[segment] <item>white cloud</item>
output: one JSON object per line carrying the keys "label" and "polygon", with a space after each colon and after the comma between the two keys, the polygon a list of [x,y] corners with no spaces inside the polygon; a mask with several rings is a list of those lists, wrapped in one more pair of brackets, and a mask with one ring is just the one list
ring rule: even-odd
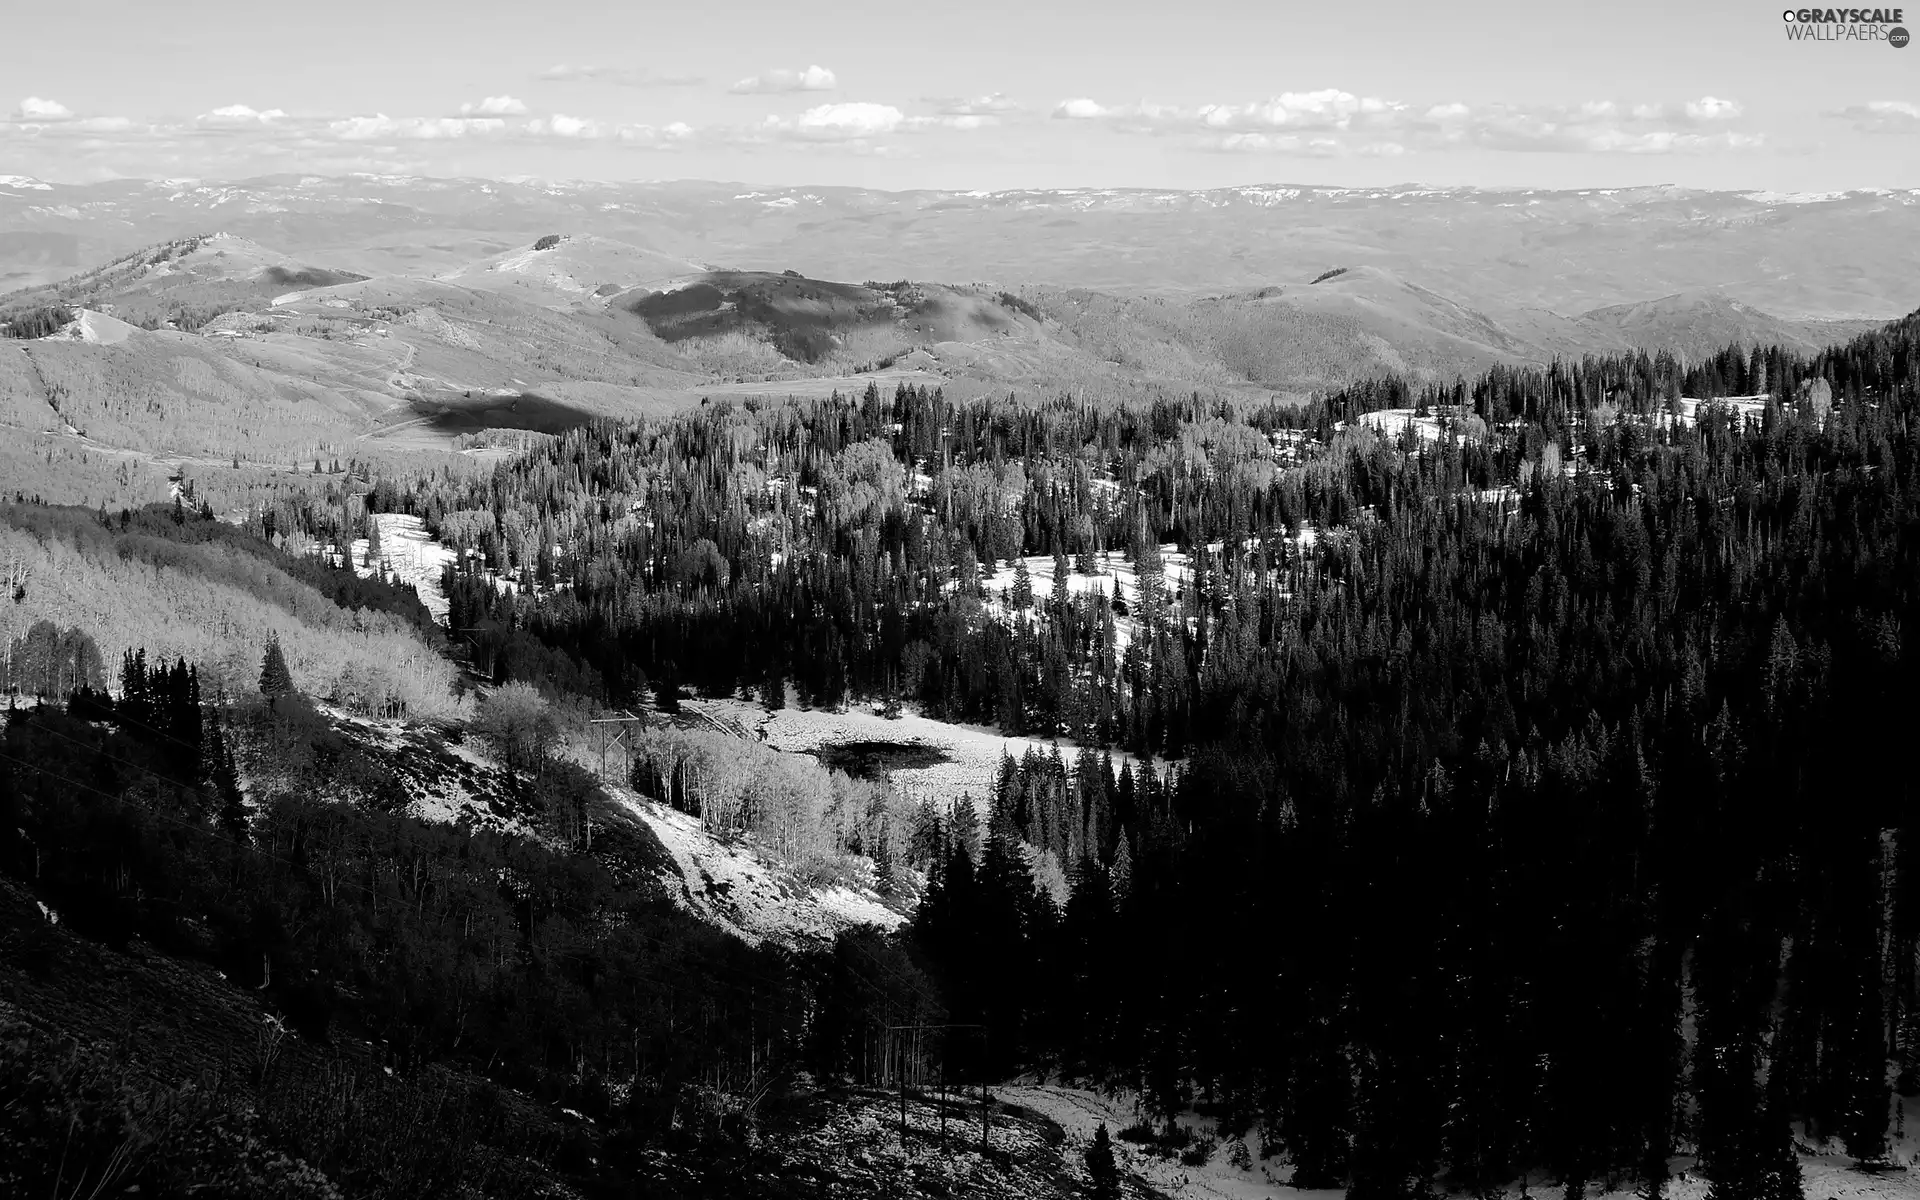
{"label": "white cloud", "polygon": [[971,98],[957,97],[925,97],[923,102],[932,106],[938,114],[945,116],[992,116],[1020,111],[1021,105],[1004,94],[996,93]]}
{"label": "white cloud", "polygon": [[840,141],[865,138],[896,132],[908,123],[905,114],[895,106],[866,102],[847,102],[815,106],[794,118],[769,116],[763,124],[764,131],[778,135],[812,141]]}
{"label": "white cloud", "polygon": [[597,65],[580,65],[558,64],[539,73],[536,78],[544,81],[596,83],[630,87],[670,87],[699,85],[705,82],[704,77],[688,74],[658,74],[643,68],[627,68]]}
{"label": "white cloud", "polygon": [[912,117],[907,120],[905,127],[912,130],[935,129],[947,129],[971,131],[990,127],[999,123],[997,116],[982,114],[944,114],[928,117]]}
{"label": "white cloud", "polygon": [[817,65],[811,65],[803,70],[774,69],[738,81],[727,90],[736,94],[762,94],[833,90],[838,84],[833,71]]}
{"label": "white cloud", "polygon": [[561,114],[555,114],[548,118],[535,118],[526,122],[521,130],[527,135],[580,141],[597,140],[610,141],[637,148],[674,149],[691,144],[702,136],[702,131],[684,122],[676,122],[663,126],[640,124],[615,124]]}
{"label": "white cloud", "polygon": [[242,103],[216,108],[195,118],[197,124],[214,127],[246,128],[270,125],[285,118],[287,114],[281,109],[256,110]]}
{"label": "white cloud", "polygon": [[19,121],[61,121],[71,118],[73,114],[66,106],[56,101],[35,96],[28,96],[21,101],[15,115]]}
{"label": "white cloud", "polygon": [[442,140],[497,133],[506,129],[506,122],[498,118],[387,117],[384,113],[371,116],[353,117],[330,122],[326,128],[337,139],[352,141],[413,140]]}
{"label": "white cloud", "polygon": [[1244,105],[1208,105],[1199,110],[1199,122],[1211,129],[1347,129],[1356,125],[1391,123],[1407,111],[1407,106],[1375,97],[1362,97],[1336,88],[1301,93],[1283,93],[1265,101]]}
{"label": "white cloud", "polygon": [[1522,152],[1616,153],[1645,154],[1697,153],[1758,148],[1765,143],[1765,135],[1724,128],[1744,111],[1737,101],[1706,97],[1677,106],[1644,103],[1627,109],[1610,102],[1591,102],[1574,107],[1493,105],[1477,108],[1447,131],[1448,140],[1465,142],[1488,149]]}
{"label": "white cloud", "polygon": [[1080,120],[1097,120],[1107,115],[1112,111],[1090,98],[1081,97],[1062,101],[1054,110],[1053,117],[1058,118]]}
{"label": "white cloud", "polygon": [[[544,130],[557,136],[571,138],[596,138],[604,135],[599,123],[591,120],[556,113],[544,123]],[[542,123],[537,120],[530,123],[529,128],[537,132],[541,131]]]}
{"label": "white cloud", "polygon": [[1104,122],[1127,132],[1149,133],[1192,124],[1195,114],[1170,106],[1143,101],[1127,104],[1109,106],[1085,97],[1063,100],[1054,109],[1052,115],[1055,119]]}
{"label": "white cloud", "polygon": [[1879,100],[1827,112],[1827,117],[1851,120],[1858,131],[1879,134],[1920,133],[1920,104],[1905,101]]}
{"label": "white cloud", "polygon": [[1696,101],[1688,102],[1685,106],[1685,111],[1689,117],[1697,121],[1716,121],[1733,119],[1741,115],[1743,110],[1739,102],[1707,96]]}
{"label": "white cloud", "polygon": [[1752,149],[1764,144],[1764,135],[1733,128],[1745,110],[1738,101],[1710,96],[1680,104],[1623,105],[1607,99],[1572,105],[1469,105],[1453,101],[1417,105],[1330,88],[1278,94],[1265,100],[1241,104],[1211,104],[1189,109],[1145,103],[1110,106],[1085,97],[1062,101],[1053,111],[1056,118],[1098,122],[1120,131],[1190,138],[1200,148],[1234,152],[1264,152],[1319,156],[1355,154],[1393,156],[1419,151],[1467,147],[1511,151],[1662,154]]}
{"label": "white cloud", "polygon": [[463,103],[460,108],[462,115],[473,114],[492,116],[526,115],[528,108],[523,101],[509,95],[488,96],[477,104]]}

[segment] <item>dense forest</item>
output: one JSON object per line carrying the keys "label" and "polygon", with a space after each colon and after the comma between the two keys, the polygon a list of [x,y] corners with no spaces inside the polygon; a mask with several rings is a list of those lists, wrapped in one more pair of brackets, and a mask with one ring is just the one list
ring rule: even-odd
{"label": "dense forest", "polygon": [[[1720,1198],[1799,1195],[1793,1137],[1836,1138],[1865,1165],[1887,1160],[1895,1091],[1920,1091],[1920,874],[1900,745],[1915,721],[1917,316],[1813,358],[1740,348],[1697,363],[1647,355],[1499,372],[1442,389],[1381,380],[1292,408],[1185,399],[1119,406],[1074,398],[956,402],[917,388],[814,401],[712,403],[665,422],[599,423],[531,443],[487,474],[382,477],[261,504],[237,527],[182,502],[129,513],[11,505],[3,532],[18,563],[7,683],[48,701],[9,713],[0,769],[0,869],[92,938],[160,947],[268,996],[309,1041],[376,1046],[364,1077],[470,1071],[438,1094],[464,1116],[427,1157],[491,1171],[489,1151],[522,1136],[479,1076],[602,1123],[591,1143],[540,1143],[541,1162],[601,1182],[701,1128],[723,1141],[779,1081],[889,1078],[875,1037],[906,1022],[966,1031],[920,1041],[913,1076],[986,1081],[1034,1068],[1138,1092],[1155,1121],[1124,1135],[1172,1141],[1174,1115],[1198,1106],[1230,1141],[1257,1129],[1297,1184],[1389,1198],[1534,1180],[1664,1186],[1672,1154],[1694,1152]],[[941,809],[664,730],[642,742],[630,784],[786,854],[855,852],[925,892],[905,934],[853,933],[811,954],[742,946],[678,910],[658,882],[658,845],[615,823],[590,833],[601,781],[528,730],[548,706],[645,703],[670,714],[689,694],[921,713],[1062,743],[1005,763],[986,794]],[[319,671],[342,710],[418,722],[439,679],[419,670],[363,695],[359,658],[440,645],[415,596],[337,564],[374,511],[412,512],[458,554],[444,581],[465,666],[500,685],[482,701],[440,694],[426,739],[489,738],[508,779],[501,803],[533,836],[409,817],[390,765],[301,694]],[[49,615],[138,568],[187,590],[217,584],[257,666],[128,653],[112,688],[98,635]],[[372,1178],[371,1151],[303,1118],[320,1084],[257,1079],[244,1130],[342,1178]],[[35,1040],[0,1030],[0,1081],[89,1078]]]}
{"label": "dense forest", "polygon": [[[914,951],[943,985],[949,1018],[988,1030],[951,1053],[1139,1088],[1161,1117],[1196,1103],[1290,1156],[1296,1182],[1375,1196],[1422,1195],[1439,1181],[1477,1191],[1538,1170],[1578,1193],[1589,1181],[1664,1183],[1669,1154],[1685,1145],[1728,1197],[1797,1193],[1790,1129],[1837,1139],[1868,1164],[1887,1154],[1891,1086],[1920,1087],[1919,905],[1901,734],[1914,724],[1916,317],[1817,356],[1735,348],[1696,364],[1645,355],[1504,371],[1442,389],[1382,380],[1297,408],[1242,409],[1197,398],[1122,408],[1073,399],[962,403],[907,388],[845,400],[710,405],[672,422],[593,425],[551,440],[479,479],[421,479],[372,500],[417,513],[464,555],[447,588],[483,671],[623,702],[748,693],[773,706],[873,701],[1077,743],[1063,760],[1009,764],[970,835],[957,815],[917,842],[932,884],[914,926]],[[1063,581],[1106,569],[1118,553],[1141,580],[1131,604]],[[1042,848],[1072,865],[1065,905],[1033,887],[1031,862]],[[1386,408],[1408,416],[1390,438],[1361,418]],[[1027,560],[1052,557],[1054,589],[1033,589]],[[1015,585],[997,595],[980,580],[1012,560]]]}
{"label": "dense forest", "polygon": [[[534,836],[412,818],[389,762],[339,730],[296,689],[276,642],[265,651],[257,690],[215,702],[192,664],[127,654],[111,690],[98,686],[98,663],[64,702],[13,709],[0,739],[0,875],[29,889],[68,929],[121,951],[131,945],[218,968],[229,981],[268,998],[287,1028],[260,1044],[228,1042],[225,1067],[196,1091],[153,1090],[151,1067],[14,1023],[0,1004],[0,1110],[19,1157],[0,1165],[0,1191],[67,1196],[76,1179],[168,1195],[405,1195],[548,1195],[554,1176],[603,1195],[720,1194],[751,1162],[739,1140],[768,1093],[803,1071],[827,1078],[870,1079],[874,1029],[925,1009],[933,990],[899,949],[877,934],[857,932],[812,953],[748,946],[678,910],[658,880],[657,847],[628,826],[601,824],[588,854],[579,824],[565,820],[596,793],[592,775],[531,742],[500,757],[513,765],[506,802]],[[708,1187],[631,1192],[663,1148],[727,1147]],[[8,962],[43,980],[61,957],[56,927],[10,920],[0,930]],[[513,719],[482,711],[465,737],[517,740]],[[526,1101],[571,1109],[599,1129],[528,1120]],[[330,1049],[275,1066],[279,1036]],[[315,1171],[303,1187],[287,1180],[298,1163]],[[405,1139],[376,1128],[382,1119],[405,1123]]]}

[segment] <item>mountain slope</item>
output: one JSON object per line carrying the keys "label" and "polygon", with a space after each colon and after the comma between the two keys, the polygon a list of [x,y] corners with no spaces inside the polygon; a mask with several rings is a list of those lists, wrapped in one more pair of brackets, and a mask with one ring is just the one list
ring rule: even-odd
{"label": "mountain slope", "polygon": [[1608,349],[1657,350],[1668,349],[1687,356],[1709,355],[1729,345],[1778,345],[1811,354],[1880,325],[1873,321],[1836,321],[1786,320],[1759,310],[1718,291],[1691,291],[1631,304],[1604,307],[1580,314],[1575,324]]}
{"label": "mountain slope", "polygon": [[[438,278],[478,290],[506,292],[541,303],[568,305],[636,289],[658,289],[679,278],[695,275],[704,270],[699,264],[626,242],[592,235],[546,235],[529,245],[492,256],[483,261],[442,274]],[[558,237],[557,243],[544,245],[548,237]]]}

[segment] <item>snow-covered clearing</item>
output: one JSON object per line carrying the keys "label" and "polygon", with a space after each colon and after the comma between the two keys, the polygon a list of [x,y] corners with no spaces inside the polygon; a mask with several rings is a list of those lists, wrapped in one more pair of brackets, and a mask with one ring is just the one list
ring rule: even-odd
{"label": "snow-covered clearing", "polygon": [[[1212,1158],[1203,1166],[1186,1166],[1176,1158],[1164,1159],[1140,1146],[1113,1138],[1112,1145],[1117,1162],[1156,1188],[1175,1197],[1232,1200],[1265,1200],[1285,1196],[1292,1200],[1320,1197],[1333,1200],[1345,1194],[1338,1190],[1302,1192],[1284,1184],[1292,1170],[1281,1158],[1260,1159],[1261,1143],[1257,1129],[1245,1137],[1252,1156],[1252,1169],[1243,1171],[1230,1165],[1224,1144],[1216,1149]],[[1099,1124],[1105,1123],[1111,1136],[1142,1119],[1130,1093],[1110,1096],[1086,1089],[1049,1085],[1018,1085],[993,1088],[997,1099],[1036,1111],[1056,1122],[1067,1135],[1060,1152],[1071,1160],[1082,1158]],[[1199,1133],[1213,1134],[1214,1120],[1185,1114],[1179,1123]]]}
{"label": "snow-covered clearing", "polygon": [[1691,428],[1696,424],[1701,409],[1725,408],[1732,411],[1743,420],[1762,420],[1767,405],[1773,398],[1769,393],[1747,396],[1708,398],[1703,399],[1683,397],[1677,401],[1677,421],[1684,427]]}
{"label": "snow-covered clearing", "polygon": [[[1334,1200],[1342,1191],[1298,1191],[1287,1184],[1292,1168],[1283,1156],[1263,1160],[1258,1128],[1245,1135],[1252,1162],[1248,1171],[1230,1165],[1225,1142],[1217,1146],[1204,1166],[1187,1166],[1176,1159],[1166,1160],[1115,1137],[1112,1144],[1119,1163],[1172,1197],[1195,1200],[1304,1200],[1313,1196]],[[1873,1174],[1851,1170],[1851,1160],[1834,1145],[1796,1138],[1807,1200],[1913,1200],[1920,1195],[1920,1179],[1912,1168],[1920,1165],[1920,1142],[1908,1136],[1895,1141],[1893,1158],[1902,1168]],[[1106,1095],[1086,1089],[1024,1083],[994,1088],[996,1098],[1037,1111],[1060,1125],[1067,1137],[1060,1151],[1071,1160],[1083,1155],[1098,1124],[1106,1123],[1110,1136],[1142,1119],[1131,1094]],[[1691,1155],[1671,1160],[1672,1178],[1664,1194],[1672,1200],[1706,1200],[1710,1185],[1695,1169]],[[1214,1120],[1185,1113],[1178,1122],[1198,1133],[1216,1134]],[[1635,1185],[1623,1182],[1618,1190],[1588,1193],[1595,1200],[1632,1200]],[[1548,1178],[1537,1175],[1528,1180],[1532,1194],[1540,1196],[1559,1191]],[[1519,1179],[1497,1194],[1519,1197]]]}
{"label": "snow-covered clearing", "polygon": [[754,945],[769,940],[790,946],[830,940],[843,929],[866,925],[892,930],[907,918],[884,905],[872,890],[839,885],[820,888],[803,884],[786,868],[748,841],[721,842],[703,828],[698,818],[641,798],[629,789],[607,783],[606,792],[650,830],[674,860],[677,877],[666,881],[680,886],[680,900],[693,913]]}
{"label": "snow-covered clearing", "polygon": [[[1095,556],[1096,574],[1086,575],[1074,569],[1074,560],[1069,558],[1068,590],[1076,597],[1095,591],[1110,601],[1119,599],[1127,612],[1115,611],[1116,653],[1123,653],[1139,627],[1135,615],[1139,602],[1140,577],[1136,564],[1125,554],[1108,550]],[[1013,615],[1012,596],[1016,575],[1015,567],[1002,563],[989,572],[983,566],[981,580],[989,612],[999,620],[1010,620]],[[1160,546],[1163,595],[1169,600],[1179,597],[1192,582],[1193,570],[1190,556],[1171,543]],[[1036,605],[1045,603],[1054,589],[1055,559],[1051,556],[1030,556],[1022,559],[1028,572]]]}
{"label": "snow-covered clearing", "polygon": [[125,342],[136,329],[133,325],[98,311],[83,309],[77,312],[74,318],[55,332],[42,339],[48,341],[77,341],[95,344],[114,345]]}
{"label": "snow-covered clearing", "polygon": [[[840,744],[887,743],[936,749],[946,760],[927,767],[897,767],[889,773],[893,788],[910,798],[929,798],[940,808],[967,794],[974,798],[984,818],[984,798],[990,795],[1004,753],[1020,760],[1030,749],[1049,754],[1055,747],[1070,766],[1079,748],[1072,742],[1008,736],[990,728],[945,722],[906,712],[894,720],[860,709],[842,712],[788,707],[770,712],[756,703],[738,700],[687,699],[681,707],[705,714],[722,724],[751,734],[776,750],[810,754]],[[1115,752],[1115,769],[1137,758]],[[1156,771],[1165,771],[1167,763],[1155,762]]]}
{"label": "snow-covered clearing", "polygon": [[381,552],[372,566],[367,565],[369,540],[359,538],[351,546],[352,568],[363,577],[379,573],[415,587],[421,599],[437,623],[444,625],[448,622],[449,602],[441,587],[442,569],[456,560],[455,551],[433,539],[420,517],[408,514],[376,513],[371,518],[379,532]]}

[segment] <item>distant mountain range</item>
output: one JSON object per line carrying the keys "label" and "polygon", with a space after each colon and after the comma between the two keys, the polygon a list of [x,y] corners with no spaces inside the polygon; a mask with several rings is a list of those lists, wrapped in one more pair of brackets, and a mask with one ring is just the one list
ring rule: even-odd
{"label": "distant mountain range", "polygon": [[[1486,310],[1379,264],[1342,264],[1248,288],[1155,294],[1045,285],[942,282],[884,275],[864,282],[771,270],[714,269],[692,257],[563,226],[535,225],[549,231],[508,245],[501,234],[374,234],[361,244],[294,252],[227,231],[177,237],[0,298],[0,326],[10,326],[22,354],[0,356],[0,438],[70,438],[82,450],[133,454],[149,462],[290,462],[378,452],[443,451],[488,428],[557,432],[595,416],[632,417],[673,411],[719,395],[860,393],[870,385],[939,387],[958,400],[987,393],[1125,400],[1196,391],[1254,401],[1294,399],[1375,375],[1443,383],[1499,365],[1541,365],[1556,358],[1646,350],[1698,355],[1735,343],[1780,344],[1808,352],[1855,335],[1873,322],[1782,317],[1717,290],[1698,289],[1565,314],[1511,303]],[[290,221],[286,210],[227,213],[240,225]],[[230,448],[235,423],[251,431],[242,455]]]}
{"label": "distant mountain range", "polygon": [[1255,186],[1197,191],[1103,189],[987,192],[887,192],[850,188],[758,188],[726,183],[549,183],[380,176],[276,176],[226,183],[126,180],[71,186],[0,175],[0,289],[41,283],[155,242],[219,228],[290,254],[366,275],[438,275],[520,248],[549,231],[608,238],[668,257],[732,269],[800,272],[813,278],[977,281],[1183,296],[1302,282],[1336,266],[1379,267],[1502,321],[1510,310],[1543,309],[1563,315],[1693,291],[1716,291],[1765,312],[1793,318],[1884,318],[1913,309],[1920,275],[1920,192],[1888,190],[1811,193],[1704,191],[1665,187],[1563,191]]}

